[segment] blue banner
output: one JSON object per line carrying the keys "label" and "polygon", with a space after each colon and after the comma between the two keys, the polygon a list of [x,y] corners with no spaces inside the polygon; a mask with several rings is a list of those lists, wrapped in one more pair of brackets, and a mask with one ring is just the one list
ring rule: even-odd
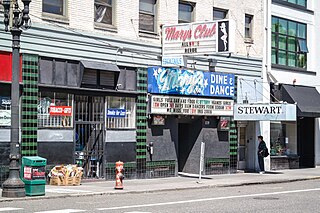
{"label": "blue banner", "polygon": [[165,94],[190,95],[199,96],[224,97],[228,97],[230,98],[234,97],[234,90],[235,92],[234,83],[235,79],[233,74],[220,73],[214,72],[206,72],[194,70],[187,70],[176,68],[154,67],[150,67],[148,70],[148,93]]}
{"label": "blue banner", "polygon": [[125,117],[126,113],[126,110],[124,109],[110,108],[108,109],[107,110],[107,117]]}

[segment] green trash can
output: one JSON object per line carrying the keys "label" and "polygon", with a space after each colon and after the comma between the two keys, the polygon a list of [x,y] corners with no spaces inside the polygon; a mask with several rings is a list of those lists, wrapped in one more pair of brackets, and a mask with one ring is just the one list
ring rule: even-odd
{"label": "green trash can", "polygon": [[25,184],[25,189],[27,197],[28,196],[36,196],[45,195],[46,176],[45,173],[46,159],[38,156],[24,156],[26,157],[22,157],[22,161],[20,175],[22,180]]}

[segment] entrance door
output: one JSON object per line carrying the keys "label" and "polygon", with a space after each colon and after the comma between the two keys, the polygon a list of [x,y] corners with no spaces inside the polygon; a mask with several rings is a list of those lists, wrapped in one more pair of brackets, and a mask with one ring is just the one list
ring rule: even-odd
{"label": "entrance door", "polygon": [[[179,172],[183,172],[184,167],[188,158],[190,151],[188,145],[188,140],[190,140],[189,133],[189,124],[187,123],[179,123],[178,126],[178,166],[178,170]],[[192,147],[191,148],[192,150]]]}
{"label": "entrance door", "polygon": [[76,96],[75,99],[75,124],[76,130],[75,151],[75,161],[79,164],[84,168],[84,176],[91,178],[98,178],[103,176],[104,160],[104,131],[105,127],[104,98],[100,97]]}
{"label": "entrance door", "polygon": [[300,157],[300,167],[303,168],[311,168],[315,167],[315,142],[314,144],[315,139],[314,135],[315,123],[315,119],[313,118],[308,118],[304,117],[306,118],[298,119],[298,153]]}
{"label": "entrance door", "polygon": [[238,169],[241,170],[245,170],[246,168],[247,154],[246,137],[246,127],[239,127],[239,132],[238,130],[239,136],[238,135],[239,140],[238,147],[239,152],[238,157]]}

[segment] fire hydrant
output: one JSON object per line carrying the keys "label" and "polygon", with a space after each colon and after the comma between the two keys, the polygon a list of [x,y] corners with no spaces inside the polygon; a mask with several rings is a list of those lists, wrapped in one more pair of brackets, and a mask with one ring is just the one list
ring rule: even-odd
{"label": "fire hydrant", "polygon": [[124,174],[123,162],[119,161],[117,162],[116,163],[116,182],[115,189],[123,189],[123,182],[124,176],[123,172]]}

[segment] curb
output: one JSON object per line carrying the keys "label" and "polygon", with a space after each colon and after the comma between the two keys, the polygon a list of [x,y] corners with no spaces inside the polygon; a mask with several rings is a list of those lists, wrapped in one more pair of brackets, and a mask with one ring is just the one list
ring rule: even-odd
{"label": "curb", "polygon": [[320,176],[316,176],[318,177],[300,178],[291,179],[275,180],[265,181],[251,182],[247,182],[236,184],[206,184],[188,187],[169,188],[149,190],[143,190],[139,191],[139,190],[126,191],[100,192],[91,192],[79,194],[68,194],[48,196],[22,197],[24,198],[6,198],[0,199],[0,203],[7,202],[17,201],[40,200],[54,199],[65,198],[79,197],[94,196],[110,195],[133,194],[155,193],[160,192],[179,191],[195,189],[215,188],[222,187],[237,187],[241,186],[260,185],[274,184],[283,183],[287,183],[303,181],[314,180],[319,180]]}

